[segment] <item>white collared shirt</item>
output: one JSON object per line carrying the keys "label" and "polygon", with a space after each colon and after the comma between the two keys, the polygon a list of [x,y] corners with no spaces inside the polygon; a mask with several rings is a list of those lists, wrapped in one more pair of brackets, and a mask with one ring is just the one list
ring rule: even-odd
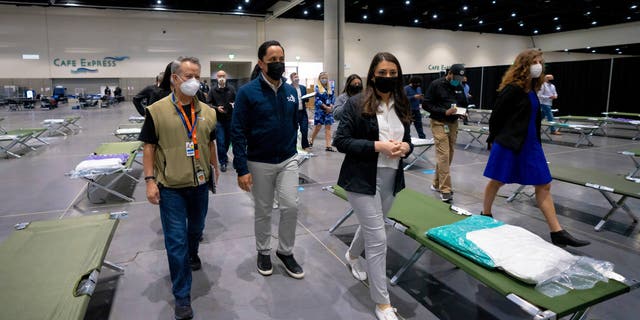
{"label": "white collared shirt", "polygon": [[298,110],[303,110],[303,103],[301,97],[301,90],[299,84],[298,86],[294,86],[297,92],[298,98]]}
{"label": "white collared shirt", "polygon": [[269,81],[265,75],[261,72],[260,74],[266,82],[273,90],[276,94],[278,89],[282,84],[282,79],[280,79],[277,86],[275,86]]}
{"label": "white collared shirt", "polygon": [[[404,127],[395,111],[393,98],[391,98],[388,105],[383,102],[381,102],[378,108],[377,116],[379,132],[379,141],[387,141],[391,140],[398,141],[402,141],[404,134]],[[392,159],[381,153],[378,154],[377,167],[387,167],[397,169],[400,160],[397,157]]]}

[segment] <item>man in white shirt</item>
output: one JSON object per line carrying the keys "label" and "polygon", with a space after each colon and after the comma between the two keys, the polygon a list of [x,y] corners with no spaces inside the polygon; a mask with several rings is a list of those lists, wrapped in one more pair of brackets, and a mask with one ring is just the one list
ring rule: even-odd
{"label": "man in white shirt", "polygon": [[301,133],[301,147],[306,151],[311,151],[308,138],[308,118],[307,111],[305,105],[309,98],[304,99],[300,98],[306,94],[306,88],[299,85],[299,78],[298,73],[294,72],[290,74],[290,79],[293,87],[296,89],[298,97],[298,115],[297,120],[299,129]]}
{"label": "man in white shirt", "polygon": [[[558,97],[555,86],[550,82],[554,80],[553,75],[549,74],[545,76],[545,81],[540,89],[537,93],[540,103],[541,112],[548,122],[555,121],[551,110],[553,102]],[[551,133],[555,135],[562,135],[556,128],[552,126],[550,129]]]}

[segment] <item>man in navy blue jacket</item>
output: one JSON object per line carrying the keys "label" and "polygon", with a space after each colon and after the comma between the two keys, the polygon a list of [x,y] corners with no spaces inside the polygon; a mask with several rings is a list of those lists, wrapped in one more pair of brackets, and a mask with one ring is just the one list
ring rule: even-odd
{"label": "man in navy blue jacket", "polygon": [[258,272],[264,276],[272,275],[273,270],[270,258],[271,248],[271,215],[274,195],[277,191],[281,214],[278,233],[279,243],[276,255],[283,263],[288,274],[293,278],[300,279],[304,277],[303,269],[293,257],[298,210],[297,203],[298,164],[296,158],[298,97],[296,90],[283,79],[285,55],[283,47],[276,41],[271,40],[262,44],[258,51],[258,62],[254,71],[259,71],[256,78],[237,91],[231,126],[231,139],[233,147],[234,165],[238,175],[238,186],[245,191],[252,192],[255,212],[255,235],[258,254],[257,263]]}

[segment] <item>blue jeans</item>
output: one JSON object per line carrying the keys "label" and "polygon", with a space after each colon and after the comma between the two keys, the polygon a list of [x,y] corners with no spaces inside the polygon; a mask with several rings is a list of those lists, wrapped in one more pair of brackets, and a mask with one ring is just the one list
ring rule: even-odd
{"label": "blue jeans", "polygon": [[[546,118],[547,121],[554,121],[554,118],[551,110],[552,106],[550,105],[540,104],[541,111],[544,118]],[[556,131],[557,129],[551,125],[550,130],[552,133]]]}
{"label": "blue jeans", "polygon": [[226,165],[228,161],[227,153],[229,149],[230,143],[231,120],[219,120],[216,125],[216,140],[217,148],[218,160],[221,165]]}
{"label": "blue jeans", "polygon": [[309,147],[308,132],[308,117],[307,112],[305,107],[303,105],[303,109],[298,111],[297,119],[299,128],[301,133],[301,146],[304,150],[305,149]]}
{"label": "blue jeans", "polygon": [[182,305],[190,303],[190,294],[192,278],[189,257],[198,255],[199,241],[202,235],[208,207],[208,188],[206,184],[196,187],[180,188],[176,189],[172,188],[160,187],[160,213],[172,284],[172,290],[177,304]]}
{"label": "blue jeans", "polygon": [[423,130],[422,120],[422,116],[420,112],[420,109],[413,109],[411,110],[414,122],[414,125],[416,129],[418,136],[418,138],[422,139],[426,138],[426,136]]}

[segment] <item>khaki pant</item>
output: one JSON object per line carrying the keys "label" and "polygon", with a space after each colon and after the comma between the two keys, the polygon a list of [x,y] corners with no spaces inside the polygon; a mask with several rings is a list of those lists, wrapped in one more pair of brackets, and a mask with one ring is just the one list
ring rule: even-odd
{"label": "khaki pant", "polygon": [[[436,160],[437,160],[435,176],[433,184],[434,187],[443,193],[451,193],[452,191],[450,172],[450,166],[453,160],[454,146],[456,142],[457,136],[458,122],[442,122],[437,120],[431,119],[431,128],[434,139],[436,150]],[[448,134],[445,129],[445,124],[448,128]]]}

